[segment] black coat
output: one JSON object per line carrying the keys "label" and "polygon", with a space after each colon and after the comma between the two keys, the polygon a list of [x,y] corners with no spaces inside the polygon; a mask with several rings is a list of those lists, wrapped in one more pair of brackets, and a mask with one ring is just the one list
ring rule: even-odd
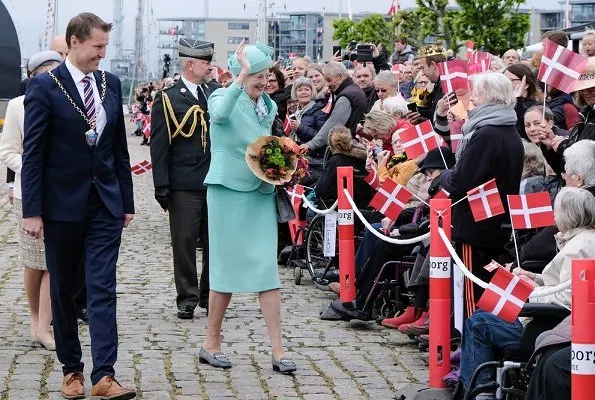
{"label": "black coat", "polygon": [[[189,191],[206,190],[204,180],[210,165],[210,148],[209,131],[206,135],[206,145],[203,149],[202,137],[202,128],[199,118],[194,134],[188,138],[179,135],[172,139],[170,145],[169,132],[173,134],[176,128],[172,120],[169,120],[169,131],[165,119],[163,97],[164,92],[169,98],[178,123],[182,121],[187,111],[194,105],[199,105],[205,112],[206,121],[208,126],[208,120],[207,105],[204,99],[199,100],[190,92],[181,79],[176,84],[162,92],[157,93],[151,112],[151,144],[150,148],[153,177],[155,188],[167,187],[171,190],[185,190]],[[207,85],[209,94],[221,86],[216,83],[211,81]],[[183,128],[183,132],[188,133],[193,122],[194,118],[190,117]]]}
{"label": "black coat", "polygon": [[579,121],[575,127],[570,133],[567,139],[563,140],[558,147],[556,151],[557,159],[557,166],[559,164],[560,172],[564,172],[564,159],[563,155],[565,150],[573,144],[581,140],[595,140],[595,112],[592,106],[587,106],[580,110]]}
{"label": "black coat", "polygon": [[547,102],[547,105],[550,109],[554,115],[554,121],[556,126],[562,129],[567,129],[566,118],[566,113],[564,107],[565,104],[570,104],[574,105],[572,96],[562,92],[560,92],[557,97],[554,98]]}
{"label": "black coat", "polygon": [[527,110],[533,106],[538,105],[536,99],[529,98],[518,97],[517,102],[515,106],[515,110],[517,115],[517,119],[516,128],[518,132],[522,138],[528,140],[528,136],[526,135],[524,123],[524,116]]}
{"label": "black coat", "polygon": [[[323,98],[315,102],[315,104],[304,113],[302,115],[300,125],[296,132],[299,143],[306,143],[313,138],[324,124],[328,118],[329,114],[322,111],[322,110],[326,105],[326,99]],[[311,153],[310,156],[314,158],[320,158],[324,157],[326,146]]]}
{"label": "black coat", "polygon": [[322,174],[316,185],[315,190],[316,195],[319,200],[319,207],[323,208],[330,207],[337,199],[337,167],[346,166],[350,166],[354,168],[354,200],[359,209],[367,208],[374,194],[371,188],[363,179],[367,174],[365,167],[365,160],[360,159],[344,154],[338,153],[331,156],[326,163]]}
{"label": "black coat", "polygon": [[507,195],[518,194],[523,168],[524,151],[522,142],[515,126],[487,126],[477,129],[469,141],[453,169],[444,171],[440,178],[440,183],[451,195],[453,202],[466,196],[468,191],[495,178],[502,203],[506,212],[497,216],[483,220],[475,223],[468,200],[464,201],[452,208],[452,237],[458,243],[465,243],[485,249],[502,249],[509,240],[511,235],[510,222],[507,203]]}

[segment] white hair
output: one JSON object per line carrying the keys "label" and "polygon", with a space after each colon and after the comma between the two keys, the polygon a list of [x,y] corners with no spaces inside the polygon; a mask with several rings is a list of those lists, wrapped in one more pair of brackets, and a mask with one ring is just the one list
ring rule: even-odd
{"label": "white hair", "polygon": [[516,105],[516,98],[514,94],[512,83],[505,75],[495,72],[486,72],[473,77],[473,92],[480,96],[476,96],[484,99],[483,104],[499,104],[508,106],[512,108]]}
{"label": "white hair", "polygon": [[564,151],[565,168],[567,173],[576,173],[581,175],[583,179],[584,185],[590,186],[591,185],[595,185],[595,141],[589,140],[580,140],[572,145]]}
{"label": "white hair", "polygon": [[409,113],[408,103],[399,93],[398,95],[385,99],[382,103],[382,109],[389,114],[396,117],[397,113],[400,113],[401,118],[405,116]]}
{"label": "white hair", "polygon": [[390,71],[381,71],[375,78],[375,82],[378,83],[384,83],[392,87],[397,88],[397,81],[394,74]]}
{"label": "white hair", "polygon": [[557,227],[563,233],[576,228],[595,229],[595,196],[585,189],[572,187],[565,187],[556,195],[554,210],[554,215]]}
{"label": "white hair", "polygon": [[331,76],[341,76],[345,78],[349,76],[349,74],[346,67],[341,63],[335,62],[330,62],[324,66],[323,69],[323,74],[327,74]]}
{"label": "white hair", "polygon": [[310,79],[303,76],[301,77],[300,77],[293,83],[291,91],[291,97],[293,100],[297,100],[297,91],[300,87],[305,86],[307,86],[311,88],[312,94],[312,99],[315,99],[317,95],[317,91],[313,83]]}

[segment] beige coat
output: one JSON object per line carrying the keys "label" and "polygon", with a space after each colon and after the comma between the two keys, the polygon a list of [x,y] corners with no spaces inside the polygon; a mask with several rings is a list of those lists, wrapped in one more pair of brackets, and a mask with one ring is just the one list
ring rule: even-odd
{"label": "beige coat", "polygon": [[9,101],[6,112],[3,131],[0,137],[0,162],[4,163],[9,168],[15,172],[14,193],[15,198],[21,199],[21,173],[23,146],[24,118],[24,96],[19,96]]}
{"label": "beige coat", "polygon": [[[542,273],[537,275],[535,281],[542,286],[535,287],[532,296],[549,287],[558,285],[571,279],[571,265],[573,259],[591,258],[595,258],[595,230],[582,228],[578,228],[562,233],[556,234],[556,241],[560,250],[554,258],[544,269]],[[547,303],[560,304],[569,307],[571,306],[571,289],[569,288],[560,292],[554,294],[541,297],[533,298],[529,301],[536,303]]]}

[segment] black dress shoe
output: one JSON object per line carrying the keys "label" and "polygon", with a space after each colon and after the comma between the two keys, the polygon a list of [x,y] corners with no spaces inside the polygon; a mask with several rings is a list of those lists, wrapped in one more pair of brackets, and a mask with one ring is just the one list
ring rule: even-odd
{"label": "black dress shoe", "polygon": [[364,321],[368,321],[372,320],[372,316],[370,312],[365,310],[364,311],[356,309],[347,309],[345,306],[346,303],[342,303],[340,300],[336,300],[331,303],[331,307],[333,311],[340,315],[343,320],[349,321],[353,319]]}
{"label": "black dress shoe", "polygon": [[194,313],[194,308],[190,306],[182,306],[178,308],[177,318],[182,319],[193,319]]}

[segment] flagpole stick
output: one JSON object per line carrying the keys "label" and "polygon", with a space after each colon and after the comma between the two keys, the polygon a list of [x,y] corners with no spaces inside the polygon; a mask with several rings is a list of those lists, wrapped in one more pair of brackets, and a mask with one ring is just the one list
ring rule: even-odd
{"label": "flagpole stick", "polygon": [[468,199],[469,195],[466,196],[458,200],[452,204],[451,208],[467,199]]}
{"label": "flagpole stick", "polygon": [[[442,159],[445,166],[445,169],[449,169],[448,165],[447,164],[443,153],[441,149],[440,142],[439,144],[438,139],[436,136],[436,140],[438,145],[438,149]],[[437,135],[436,132],[435,135]]]}
{"label": "flagpole stick", "polygon": [[544,82],[544,94],[543,107],[542,122],[546,121],[545,120],[546,101],[547,97],[547,84],[548,83]]}
{"label": "flagpole stick", "polygon": [[510,202],[508,197],[507,195],[507,199],[509,210],[509,215],[511,223],[513,240],[516,255],[517,265],[518,266],[520,267],[520,258],[518,248],[515,231],[514,226],[512,221],[512,217],[510,214]]}
{"label": "flagpole stick", "polygon": [[424,204],[429,207],[430,205],[424,200],[418,196],[413,193],[411,193],[414,198],[415,198]]}

